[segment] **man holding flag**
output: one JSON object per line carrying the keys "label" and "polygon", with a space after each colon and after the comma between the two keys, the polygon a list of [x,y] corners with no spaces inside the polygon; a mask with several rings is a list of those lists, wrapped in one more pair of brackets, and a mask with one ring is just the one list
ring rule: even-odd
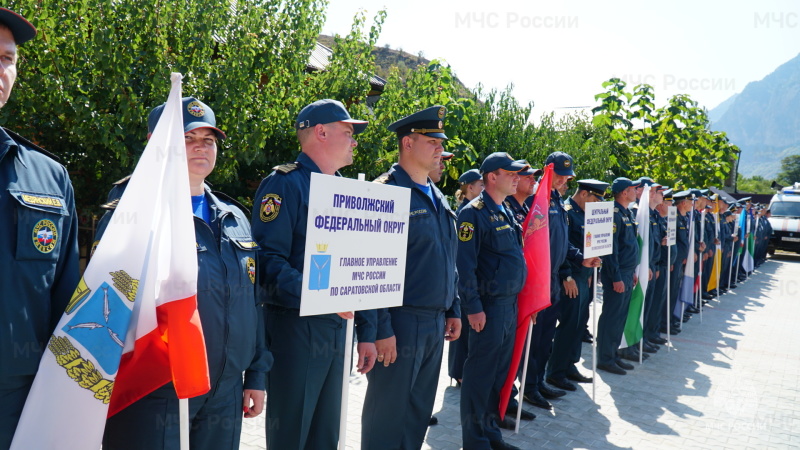
{"label": "man holding flag", "polygon": [[619,177],[613,181],[611,189],[614,196],[613,253],[602,257],[603,265],[601,272],[601,279],[603,286],[603,300],[602,313],[599,318],[597,335],[598,345],[598,359],[597,368],[614,374],[625,375],[627,370],[632,370],[633,366],[622,361],[616,354],[622,337],[633,288],[638,280],[634,271],[638,263],[638,247],[635,223],[627,206],[635,200],[637,184],[625,177]]}
{"label": "man holding flag", "polygon": [[518,448],[504,442],[496,420],[501,388],[505,380],[511,360],[517,319],[517,296],[522,288],[526,275],[526,266],[522,251],[521,229],[510,212],[503,205],[504,198],[516,192],[520,172],[528,167],[504,152],[496,152],[486,157],[481,166],[485,189],[478,197],[461,210],[459,216],[457,265],[459,276],[459,292],[462,304],[462,314],[467,314],[469,325],[469,352],[464,365],[461,393],[461,420],[463,445],[465,450],[490,448],[495,449],[514,449]]}
{"label": "man holding flag", "polygon": [[[178,398],[184,399],[202,395],[209,391],[209,375],[203,334],[197,309],[197,283],[200,248],[193,234],[185,231],[193,228],[186,145],[182,120],[181,75],[174,72],[169,99],[160,120],[131,177],[126,190],[116,207],[115,220],[109,221],[105,232],[113,238],[105,239],[99,244],[48,344],[14,437],[13,449],[48,448],[99,448],[106,418],[165,385],[173,385]],[[193,169],[210,171],[213,157],[207,147]],[[131,427],[131,433],[148,434],[155,426],[168,426],[163,417],[146,429]],[[163,445],[177,446],[177,437],[163,436],[176,440],[148,448],[159,448]],[[236,268],[244,272],[243,259]],[[256,311],[251,295],[249,307]],[[170,409],[163,403],[162,415]],[[47,433],[42,433],[42,424],[47,424]],[[235,401],[241,409],[241,396]]]}
{"label": "man holding flag", "polygon": [[[564,152],[553,152],[545,159],[545,166],[553,164],[553,173],[551,186],[540,184],[539,189],[551,188],[548,211],[550,265],[549,263],[550,282],[549,297],[551,305],[538,313],[536,322],[532,328],[531,347],[528,370],[526,375],[524,396],[535,406],[545,409],[551,409],[552,405],[545,399],[552,399],[565,395],[564,391],[551,388],[545,383],[544,376],[547,362],[551,355],[554,336],[561,309],[559,300],[563,285],[567,289],[574,287],[575,280],[567,273],[560,274],[561,265],[567,261],[587,267],[600,266],[600,258],[584,259],[581,250],[571,243],[569,239],[567,212],[564,207],[560,192],[565,189],[568,181],[575,176],[573,158]],[[577,388],[565,380],[550,378],[563,388],[573,391]]]}
{"label": "man holding flag", "polygon": [[[8,448],[51,332],[60,318],[79,279],[78,226],[73,189],[66,169],[50,154],[4,127],[0,132],[0,188],[4,194],[0,196],[0,282],[4,293],[4,301],[0,303],[0,417],[0,449]],[[6,8],[0,8],[0,50],[4,56],[0,73],[0,108],[8,102],[17,74],[18,46],[35,37],[37,29],[22,16]]]}
{"label": "man holding flag", "polygon": [[[198,308],[205,338],[212,391],[189,401],[192,432],[189,439],[194,449],[201,445],[216,449],[237,448],[241,427],[241,408],[248,419],[258,416],[263,410],[266,373],[269,369],[272,358],[265,348],[263,314],[256,304],[255,289],[255,251],[257,247],[251,235],[248,213],[237,202],[221,192],[212,192],[205,180],[215,166],[218,141],[227,137],[216,125],[214,111],[195,97],[182,98],[183,126],[188,165],[198,263]],[[103,449],[178,448],[178,425],[177,397],[172,383],[168,383],[109,418],[103,442]],[[98,223],[97,241],[103,237],[119,200],[128,185],[129,177],[116,183],[105,209],[109,210]],[[166,104],[153,108],[148,119],[148,137],[152,135]],[[142,434],[141,429],[156,430]]]}

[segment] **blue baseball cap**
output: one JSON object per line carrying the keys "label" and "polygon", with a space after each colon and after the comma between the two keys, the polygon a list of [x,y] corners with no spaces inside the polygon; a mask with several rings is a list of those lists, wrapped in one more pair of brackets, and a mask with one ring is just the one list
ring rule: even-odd
{"label": "blue baseball cap", "polygon": [[458,179],[459,183],[464,184],[468,184],[481,179],[482,178],[481,174],[478,169],[470,169],[462,174]]}
{"label": "blue baseball cap", "polygon": [[313,127],[319,124],[326,124],[336,122],[342,122],[352,124],[354,130],[352,134],[356,135],[364,131],[369,121],[352,119],[348,112],[342,103],[336,100],[330,99],[322,99],[305,106],[298,115],[295,124],[295,130],[301,130]]}
{"label": "blue baseball cap", "polygon": [[[228,136],[216,127],[215,115],[212,109],[202,102],[193,97],[183,97],[182,102],[183,121],[184,127],[184,133],[201,128],[206,128],[210,129],[214,132],[218,139],[224,139]],[[148,117],[148,134],[153,132],[165,107],[166,103],[153,108]]]}
{"label": "blue baseball cap", "polygon": [[443,139],[448,139],[444,132],[443,125],[443,120],[446,114],[446,108],[440,105],[436,105],[406,116],[391,124],[387,127],[388,131],[397,133],[399,138],[415,133],[422,134],[426,136]]}
{"label": "blue baseball cap", "polygon": [[32,39],[36,36],[37,32],[36,28],[22,16],[9,9],[0,7],[0,23],[4,24],[11,32],[16,44],[20,45]]}
{"label": "blue baseball cap", "polygon": [[575,177],[575,173],[573,169],[574,164],[571,156],[563,152],[558,151],[550,154],[546,159],[544,163],[545,168],[548,164],[553,163],[554,172],[558,175]]}
{"label": "blue baseball cap", "polygon": [[637,187],[640,185],[638,180],[635,182],[625,177],[619,177],[612,181],[611,187],[612,193],[619,193],[623,191],[629,187]]}
{"label": "blue baseball cap", "polygon": [[495,152],[486,157],[480,167],[480,173],[485,174],[500,169],[513,172],[519,172],[528,168],[528,165],[514,159],[506,152]]}

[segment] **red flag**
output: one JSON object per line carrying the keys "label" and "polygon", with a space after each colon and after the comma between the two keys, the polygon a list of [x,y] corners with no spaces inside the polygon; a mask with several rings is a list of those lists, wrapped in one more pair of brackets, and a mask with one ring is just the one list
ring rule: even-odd
{"label": "red flag", "polygon": [[546,167],[531,207],[523,225],[523,251],[527,269],[527,275],[525,283],[518,297],[518,318],[514,346],[509,371],[500,394],[499,412],[501,421],[504,417],[512,387],[517,374],[527,335],[528,327],[531,319],[534,314],[550,306],[550,261],[549,218],[548,214],[551,192],[551,182],[553,170],[553,163]]}

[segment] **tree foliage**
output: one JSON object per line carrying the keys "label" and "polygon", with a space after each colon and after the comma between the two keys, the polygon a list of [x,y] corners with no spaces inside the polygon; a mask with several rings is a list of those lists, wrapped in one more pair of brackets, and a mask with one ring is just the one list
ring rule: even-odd
{"label": "tree foliage", "polygon": [[778,182],[785,185],[791,185],[796,182],[800,182],[800,155],[791,155],[781,159],[781,171],[778,176]]}
{"label": "tree foliage", "polygon": [[655,96],[653,87],[646,84],[637,85],[630,93],[625,82],[615,77],[602,84],[606,91],[595,96],[601,103],[593,109],[593,124],[607,132],[611,140],[617,143],[615,148],[621,174],[633,177],[648,176],[664,184],[683,188],[723,184],[738,157],[739,149],[729,141],[724,132],[711,131],[706,111],[687,95],[679,94],[670,98],[665,106],[656,109],[654,105]]}

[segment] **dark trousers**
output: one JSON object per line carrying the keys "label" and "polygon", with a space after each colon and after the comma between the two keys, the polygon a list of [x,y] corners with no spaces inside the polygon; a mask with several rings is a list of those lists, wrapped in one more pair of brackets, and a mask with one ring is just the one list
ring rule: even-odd
{"label": "dark trousers", "polygon": [[499,398],[500,392],[507,376],[514,344],[517,318],[517,307],[516,303],[497,305],[484,305],[484,311],[487,317],[485,328],[479,333],[469,328],[469,353],[465,363],[462,384],[460,409],[462,433],[462,443],[464,450],[489,449],[489,441],[502,441],[502,434],[495,421],[498,416]]}
{"label": "dark trousers", "polygon": [[598,321],[597,339],[598,349],[598,364],[610,364],[616,361],[616,352],[620,345],[631,298],[633,283],[633,270],[621,272],[621,278],[625,285],[625,291],[621,293],[614,292],[613,282],[609,277],[600,275],[603,285],[603,301],[602,312]]}
{"label": "dark trousers", "polygon": [[538,313],[536,322],[533,326],[531,340],[531,345],[528,369],[525,382],[527,392],[531,392],[538,389],[543,382],[547,362],[553,350],[553,340],[556,330],[557,321],[559,320],[561,309],[561,303],[559,302],[546,308]]}
{"label": "dark trousers", "polygon": [[406,307],[390,308],[392,328],[395,334],[398,355],[395,363],[387,367],[379,363],[367,374],[368,384],[362,415],[362,449],[386,450],[391,449],[418,449],[422,446],[433,408],[443,352],[445,319],[443,310],[439,312]]}
{"label": "dark trousers", "polygon": [[269,309],[266,318],[267,341],[274,358],[274,364],[268,374],[266,422],[267,447],[271,449],[309,449],[336,448],[338,444],[344,356],[345,329],[342,321],[332,320],[326,316],[298,316],[297,311],[288,310],[280,313]]}
{"label": "dark trousers", "polygon": [[469,322],[465,313],[461,319],[462,323],[462,332],[458,339],[449,343],[448,362],[448,374],[452,379],[459,380],[463,379],[463,368],[468,352],[469,332],[468,334]]}
{"label": "dark trousers", "polygon": [[[176,449],[180,448],[179,401],[172,383],[168,383],[129,406],[107,420],[103,440],[103,449],[114,450],[146,450]],[[226,377],[213,384],[209,393],[189,399],[190,439],[190,448],[194,450],[206,449],[211,450],[238,449],[241,432],[242,418],[242,376],[234,374]]]}
{"label": "dark trousers", "polygon": [[0,449],[9,449],[28,394],[34,379],[33,375],[30,376],[21,376],[9,377],[0,383],[0,425]]}
{"label": "dark trousers", "polygon": [[546,376],[557,379],[563,379],[568,375],[578,373],[576,365],[580,361],[582,340],[585,324],[588,319],[588,307],[592,290],[589,284],[589,278],[586,279],[575,279],[578,286],[578,294],[576,298],[569,298],[562,292],[562,298],[559,303],[560,311],[559,322],[555,330],[551,354],[547,362]]}
{"label": "dark trousers", "polygon": [[667,316],[666,311],[667,301],[666,297],[667,293],[667,281],[669,269],[661,267],[659,273],[659,277],[655,280],[650,280],[654,286],[652,294],[648,300],[650,307],[646,310],[643,336],[644,334],[645,339],[651,339],[660,337],[660,331],[661,326],[666,324]]}
{"label": "dark trousers", "polygon": [[675,315],[675,306],[678,300],[678,296],[682,287],[684,276],[685,265],[681,261],[677,261],[674,266],[674,269],[672,273],[669,303],[670,301],[669,311],[670,309],[670,325],[672,326],[676,325],[680,322],[681,318]]}

